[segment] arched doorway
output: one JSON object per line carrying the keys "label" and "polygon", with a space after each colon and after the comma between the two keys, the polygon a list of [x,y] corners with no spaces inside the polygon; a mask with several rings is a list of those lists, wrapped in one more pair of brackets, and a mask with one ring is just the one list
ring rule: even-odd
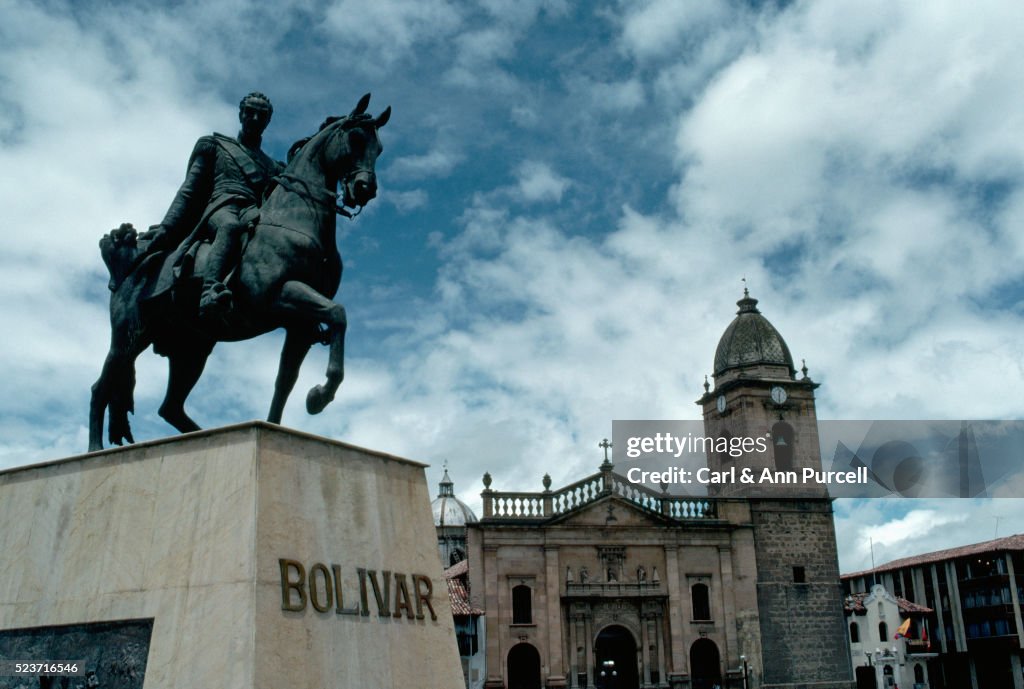
{"label": "arched doorway", "polygon": [[508,689],[541,689],[541,665],[539,653],[530,643],[519,643],[510,650],[507,659],[507,673]]}
{"label": "arched doorway", "polygon": [[595,687],[599,689],[639,689],[639,676],[637,662],[637,646],[632,634],[623,626],[613,625],[602,630],[597,636],[594,649],[595,667],[594,671]]}
{"label": "arched doorway", "polygon": [[722,684],[719,652],[715,643],[709,639],[703,638],[694,642],[690,650],[691,689],[711,689]]}
{"label": "arched doorway", "polygon": [[857,666],[855,673],[857,685],[857,689],[877,689],[877,680],[874,667],[868,666]]}

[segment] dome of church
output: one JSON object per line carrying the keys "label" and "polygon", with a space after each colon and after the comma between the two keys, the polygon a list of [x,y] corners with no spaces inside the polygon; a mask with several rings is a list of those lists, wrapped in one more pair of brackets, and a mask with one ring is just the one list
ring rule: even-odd
{"label": "dome of church", "polygon": [[780,334],[756,307],[758,300],[750,297],[748,291],[744,288],[744,297],[736,303],[740,307],[736,317],[724,332],[715,351],[714,373],[716,377],[729,370],[744,367],[762,365],[785,366],[791,376],[795,373],[792,356],[785,342]]}
{"label": "dome of church", "polygon": [[439,484],[439,494],[431,503],[435,527],[455,527],[464,526],[469,522],[474,522],[478,521],[476,516],[470,508],[455,496],[452,482],[445,468],[444,476]]}

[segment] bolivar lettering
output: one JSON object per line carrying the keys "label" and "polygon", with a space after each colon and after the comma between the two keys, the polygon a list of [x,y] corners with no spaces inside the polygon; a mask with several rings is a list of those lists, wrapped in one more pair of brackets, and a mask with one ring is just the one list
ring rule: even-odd
{"label": "bolivar lettering", "polygon": [[[424,610],[428,611],[432,621],[437,621],[437,616],[432,604],[433,587],[430,577],[420,574],[407,574],[356,568],[356,583],[346,588],[341,565],[316,563],[307,570],[298,560],[280,558],[279,562],[281,581],[282,610],[293,612],[304,612],[309,605],[318,613],[327,613],[333,608],[336,615],[371,616],[370,593],[371,591],[378,618],[402,618],[420,620],[426,619]],[[346,607],[346,597],[350,603]]]}

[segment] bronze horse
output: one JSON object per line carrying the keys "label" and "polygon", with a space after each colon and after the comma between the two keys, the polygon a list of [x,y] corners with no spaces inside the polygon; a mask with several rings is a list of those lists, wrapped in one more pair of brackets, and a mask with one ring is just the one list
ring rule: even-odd
{"label": "bronze horse", "polygon": [[[182,433],[200,429],[184,410],[185,400],[199,379],[216,342],[246,340],[282,327],[287,330],[268,419],[279,424],[287,399],[297,379],[299,368],[312,344],[322,342],[330,347],[325,383],[311,388],[306,401],[308,413],[317,414],[332,400],[344,376],[344,343],[347,321],[344,307],[333,301],[341,280],[342,262],[335,243],[336,213],[350,214],[336,204],[339,196],[345,208],[363,208],[376,194],[375,162],[382,150],[377,132],[390,118],[390,107],[375,118],[365,113],[370,99],[367,93],[348,116],[328,118],[318,133],[293,145],[289,163],[262,206],[258,225],[246,246],[232,282],[234,309],[222,320],[208,322],[199,318],[197,294],[184,281],[171,296],[149,299],[169,253],[156,251],[137,261],[146,246],[138,247],[136,231],[127,224],[103,237],[99,245],[111,275],[111,344],[100,376],[92,388],[89,425],[89,451],[102,449],[104,414],[109,409],[109,440],[113,445],[133,441],[127,413],[134,412],[135,359],[149,346],[169,359],[168,387],[159,415]],[[201,273],[208,245],[195,256],[195,274]]]}

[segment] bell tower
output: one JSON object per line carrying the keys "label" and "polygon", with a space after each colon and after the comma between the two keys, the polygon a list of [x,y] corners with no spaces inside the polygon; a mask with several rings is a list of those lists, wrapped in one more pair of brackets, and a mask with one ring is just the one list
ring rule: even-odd
{"label": "bell tower", "polygon": [[[801,687],[812,684],[837,688],[853,686],[843,611],[832,504],[824,484],[803,482],[803,468],[821,469],[814,391],[820,386],[809,378],[804,364],[798,377],[790,350],[782,336],[757,308],[758,301],[745,289],[736,315],[719,340],[714,359],[714,385],[705,381],[705,393],[697,402],[703,409],[704,436],[739,443],[748,438],[748,448],[760,437],[768,442],[742,453],[708,452],[707,462],[712,471],[749,468],[758,480],[751,484],[725,484],[713,495],[746,500],[750,510],[756,563],[758,614],[762,646],[756,686]],[[739,653],[757,657],[748,648]]]}
{"label": "bell tower", "polygon": [[781,335],[757,308],[758,301],[745,288],[736,316],[720,338],[714,358],[714,386],[705,381],[705,393],[696,403],[702,406],[705,432],[720,448],[724,440],[739,446],[741,439],[763,440],[760,444],[746,443],[746,451],[718,451],[707,454],[708,467],[714,471],[749,468],[758,480],[762,477],[766,468],[777,481],[769,482],[759,480],[752,484],[725,484],[714,493],[720,496],[767,497],[790,496],[825,497],[825,487],[805,484],[801,480],[789,482],[794,476],[800,480],[804,468],[821,469],[814,390],[820,386],[808,377],[806,364],[801,370],[802,376],[797,376],[790,350]]}

